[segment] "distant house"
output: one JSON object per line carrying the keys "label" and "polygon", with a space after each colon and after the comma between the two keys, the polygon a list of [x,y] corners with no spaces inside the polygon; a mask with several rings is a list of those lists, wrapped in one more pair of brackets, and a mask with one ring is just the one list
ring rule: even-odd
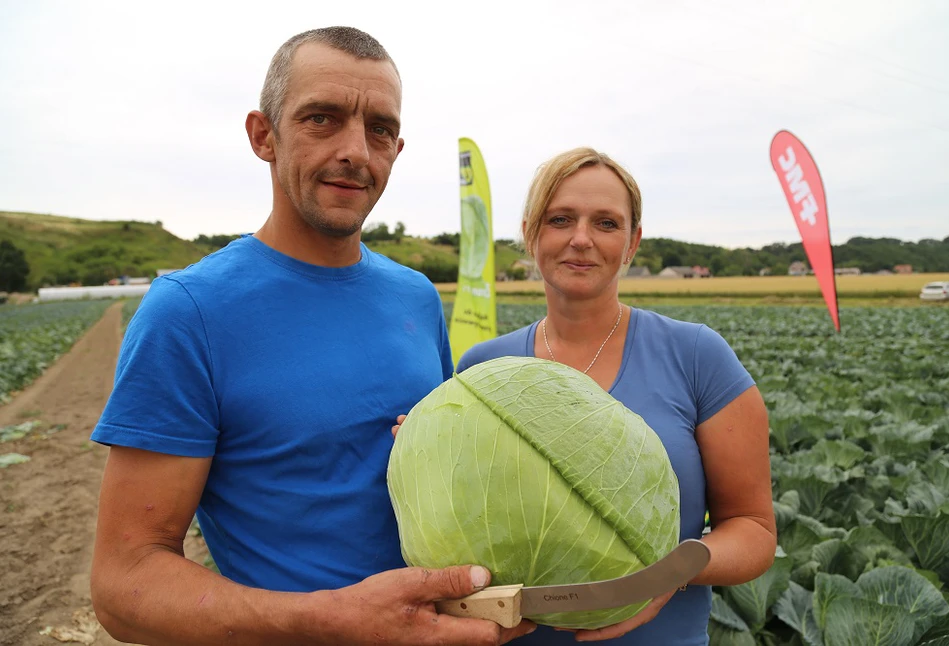
{"label": "distant house", "polygon": [[663,269],[658,275],[659,277],[666,278],[693,278],[695,275],[693,268],[684,266],[671,266]]}
{"label": "distant house", "polygon": [[637,278],[643,278],[651,276],[651,272],[649,268],[644,266],[630,266],[625,275],[626,277]]}
{"label": "distant house", "polygon": [[540,280],[541,276],[535,262],[528,258],[517,259],[512,265],[512,268],[523,268],[524,272],[524,278],[527,280]]}
{"label": "distant house", "polygon": [[123,276],[111,279],[103,284],[107,286],[126,285],[140,285],[149,284],[152,279],[148,277],[136,277]]}
{"label": "distant house", "polygon": [[707,278],[711,277],[711,273],[709,268],[697,265],[692,267],[694,277],[703,278]]}
{"label": "distant house", "polygon": [[767,267],[766,267],[759,270],[759,276],[770,276],[772,273],[771,268]]}
{"label": "distant house", "polygon": [[913,268],[911,264],[901,264],[893,266],[893,271],[897,274],[913,274]]}
{"label": "distant house", "polygon": [[788,270],[788,275],[797,276],[803,276],[809,273],[807,266],[804,262],[800,261],[795,261],[790,264]]}
{"label": "distant house", "polygon": [[854,267],[839,267],[834,269],[835,275],[860,275],[861,273],[860,268]]}

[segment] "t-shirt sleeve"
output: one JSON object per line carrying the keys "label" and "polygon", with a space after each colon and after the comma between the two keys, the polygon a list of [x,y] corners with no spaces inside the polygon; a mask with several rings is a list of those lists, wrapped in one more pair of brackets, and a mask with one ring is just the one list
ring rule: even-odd
{"label": "t-shirt sleeve", "polygon": [[173,279],[166,277],[154,281],[130,323],[124,337],[116,370],[114,388],[92,437],[94,441],[109,445],[117,445],[188,457],[211,457],[214,453],[219,429],[219,411],[212,380],[213,366],[205,327],[197,305],[184,287]]}
{"label": "t-shirt sleeve", "polygon": [[484,350],[483,344],[480,343],[473,346],[466,351],[459,360],[456,371],[460,374],[470,367],[483,362],[489,359]]}
{"label": "t-shirt sleeve", "polygon": [[443,380],[448,380],[453,376],[454,370],[450,340],[444,315],[444,311],[441,305],[441,301],[439,296],[438,305],[439,303],[440,321],[439,320],[441,344],[440,354],[443,376]]}
{"label": "t-shirt sleeve", "polygon": [[694,360],[694,381],[696,390],[697,414],[696,425],[700,424],[712,417],[743,392],[755,384],[754,380],[742,364],[733,350],[721,335],[706,326],[701,326],[696,337]]}

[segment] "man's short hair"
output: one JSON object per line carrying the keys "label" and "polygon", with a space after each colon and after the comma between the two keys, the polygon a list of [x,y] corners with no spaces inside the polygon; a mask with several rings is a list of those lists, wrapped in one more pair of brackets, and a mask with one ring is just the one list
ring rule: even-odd
{"label": "man's short hair", "polygon": [[306,31],[292,37],[281,46],[272,58],[260,96],[260,110],[268,119],[275,131],[279,125],[291,73],[293,56],[301,44],[308,43],[322,43],[358,58],[389,62],[398,71],[394,62],[380,43],[370,35],[358,29],[342,26],[333,26]]}

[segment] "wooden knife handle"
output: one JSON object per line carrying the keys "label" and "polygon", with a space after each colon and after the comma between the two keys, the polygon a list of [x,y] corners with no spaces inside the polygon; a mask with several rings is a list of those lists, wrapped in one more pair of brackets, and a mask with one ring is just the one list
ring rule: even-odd
{"label": "wooden knife handle", "polygon": [[521,584],[490,587],[460,599],[444,600],[435,601],[436,610],[440,613],[457,617],[485,619],[490,620],[506,628],[512,628],[521,622]]}

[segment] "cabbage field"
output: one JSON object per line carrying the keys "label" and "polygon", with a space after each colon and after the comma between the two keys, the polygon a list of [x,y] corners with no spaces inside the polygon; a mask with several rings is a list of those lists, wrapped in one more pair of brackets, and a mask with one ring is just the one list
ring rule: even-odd
{"label": "cabbage field", "polygon": [[[949,646],[949,344],[949,308],[940,306],[907,308],[846,308],[841,311],[842,333],[836,335],[824,308],[686,306],[649,308],[678,319],[705,323],[723,334],[760,386],[770,413],[773,484],[780,546],[774,566],[761,578],[744,585],[715,590],[710,634],[712,646],[796,645],[821,646]],[[501,305],[498,310],[499,333],[508,332],[544,316],[544,305]]]}
{"label": "cabbage field", "polygon": [[22,305],[0,305],[0,405],[10,398],[10,393],[21,389],[38,376],[61,355],[65,353],[90,325],[101,318],[110,301],[69,301],[62,302]]}
{"label": "cabbage field", "polygon": [[[728,340],[761,388],[770,414],[773,486],[780,547],[774,566],[762,577],[745,585],[716,589],[709,632],[713,646],[913,646],[949,646],[949,356],[949,307],[937,303],[928,307],[890,308],[844,308],[841,312],[842,334],[836,334],[823,307],[777,307],[671,306],[649,308],[678,319],[706,323]],[[0,305],[0,403],[25,386],[67,349],[110,306],[110,301],[74,301],[20,306]],[[544,305],[501,304],[498,308],[499,333],[505,333],[543,317]],[[134,311],[138,300],[123,304],[123,323]]]}

